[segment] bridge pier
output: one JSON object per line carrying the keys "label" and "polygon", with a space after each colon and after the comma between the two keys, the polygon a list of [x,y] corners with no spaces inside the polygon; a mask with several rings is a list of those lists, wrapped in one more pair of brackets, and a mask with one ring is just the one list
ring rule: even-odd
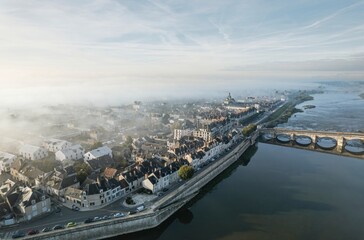
{"label": "bridge pier", "polygon": [[296,135],[293,133],[290,134],[291,141],[295,141],[296,139]]}
{"label": "bridge pier", "polygon": [[346,139],[343,137],[338,137],[337,140],[337,145],[336,150],[341,153],[343,152],[346,142]]}
{"label": "bridge pier", "polygon": [[277,136],[276,131],[273,131],[272,134],[272,138],[275,139],[276,139]]}
{"label": "bridge pier", "polygon": [[317,141],[317,135],[312,135],[311,138],[313,144],[316,145]]}
{"label": "bridge pier", "polygon": [[310,135],[312,142],[313,143],[311,143],[313,147],[313,149],[316,149],[317,147],[317,142],[318,138],[317,135],[312,135],[311,137]]}

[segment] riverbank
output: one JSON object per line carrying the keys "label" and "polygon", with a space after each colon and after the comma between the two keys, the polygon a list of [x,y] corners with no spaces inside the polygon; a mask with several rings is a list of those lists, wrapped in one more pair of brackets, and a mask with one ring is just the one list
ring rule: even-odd
{"label": "riverbank", "polygon": [[263,123],[265,127],[269,128],[273,128],[277,126],[279,124],[286,123],[290,117],[296,113],[304,111],[295,107],[296,106],[304,102],[309,101],[315,99],[309,94],[313,94],[312,93],[304,91],[303,91],[292,97],[292,100],[289,101],[269,116]]}

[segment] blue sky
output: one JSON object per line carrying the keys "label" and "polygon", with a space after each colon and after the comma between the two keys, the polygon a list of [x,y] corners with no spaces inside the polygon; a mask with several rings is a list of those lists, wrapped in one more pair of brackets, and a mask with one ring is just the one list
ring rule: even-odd
{"label": "blue sky", "polygon": [[238,86],[251,85],[270,85],[279,80],[298,82],[317,80],[363,80],[364,72],[364,1],[307,1],[303,0],[291,1],[286,0],[268,1],[236,1],[232,0],[214,1],[113,1],[109,0],[91,1],[34,1],[0,0],[0,78],[3,88],[32,87],[58,87],[76,86],[86,88],[101,86],[120,86],[125,89],[156,91],[161,88],[181,86],[196,86],[200,89],[207,85],[219,88],[228,83]]}

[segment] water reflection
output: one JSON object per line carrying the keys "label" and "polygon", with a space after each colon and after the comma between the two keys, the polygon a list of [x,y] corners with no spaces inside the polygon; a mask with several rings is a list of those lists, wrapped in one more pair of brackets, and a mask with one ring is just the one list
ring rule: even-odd
{"label": "water reflection", "polygon": [[337,141],[335,139],[327,137],[322,137],[324,138],[318,138],[317,140],[317,144],[320,148],[325,149],[332,149],[336,147],[337,143]]}
{"label": "water reflection", "polygon": [[184,207],[183,207],[177,212],[176,216],[179,221],[184,224],[186,224],[190,223],[193,219],[193,214],[188,208]]}
{"label": "water reflection", "polygon": [[351,153],[356,154],[364,154],[364,142],[358,139],[354,139],[352,140],[348,140],[346,143],[345,150]]}
{"label": "water reflection", "polygon": [[312,142],[311,138],[307,136],[296,136],[296,140],[295,138],[296,143],[303,146],[307,146],[311,144]]}

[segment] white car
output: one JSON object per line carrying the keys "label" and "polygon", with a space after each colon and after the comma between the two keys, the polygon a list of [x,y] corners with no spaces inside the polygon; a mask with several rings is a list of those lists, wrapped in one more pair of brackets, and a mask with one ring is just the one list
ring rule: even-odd
{"label": "white car", "polygon": [[144,210],[145,209],[144,205],[142,205],[136,208],[137,213],[138,212],[140,212]]}
{"label": "white car", "polygon": [[124,217],[126,215],[123,213],[119,212],[114,214],[113,215],[114,218]]}

